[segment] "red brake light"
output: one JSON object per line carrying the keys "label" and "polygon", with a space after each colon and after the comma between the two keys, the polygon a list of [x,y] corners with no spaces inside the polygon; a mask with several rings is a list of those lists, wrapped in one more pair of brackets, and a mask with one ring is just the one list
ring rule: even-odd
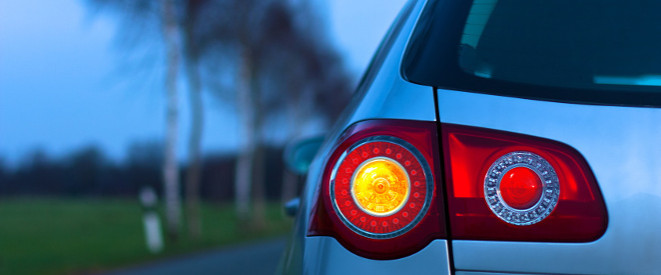
{"label": "red brake light", "polygon": [[542,181],[532,169],[524,167],[517,167],[507,171],[500,182],[500,194],[503,199],[503,202],[516,209],[527,209],[535,205],[542,196]]}
{"label": "red brake light", "polygon": [[376,120],[358,123],[347,130],[327,162],[322,183],[318,192],[318,197],[314,207],[308,236],[326,235],[333,236],[348,249],[361,256],[377,259],[391,259],[409,255],[423,248],[433,239],[446,237],[442,189],[436,187],[434,179],[438,176],[439,167],[436,126],[434,122],[426,122],[395,120]]}
{"label": "red brake light", "polygon": [[472,127],[449,124],[441,124],[442,134],[446,183],[448,195],[448,211],[453,239],[525,241],[558,241],[581,242],[596,240],[604,233],[607,223],[607,212],[595,179],[586,161],[576,150],[562,143],[536,137]]}
{"label": "red brake light", "polygon": [[500,183],[499,190],[504,203],[516,209],[528,209],[535,205],[540,199],[542,195],[543,189],[542,183],[540,178],[532,169],[525,167],[517,167],[505,172]]}

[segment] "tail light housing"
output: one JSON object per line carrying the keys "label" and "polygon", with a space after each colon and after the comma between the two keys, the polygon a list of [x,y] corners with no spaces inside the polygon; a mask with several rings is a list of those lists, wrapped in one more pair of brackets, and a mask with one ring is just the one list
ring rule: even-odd
{"label": "tail light housing", "polygon": [[355,254],[372,259],[394,259],[410,255],[418,251],[435,239],[559,242],[586,242],[598,239],[605,232],[608,221],[606,208],[595,178],[588,164],[580,153],[566,144],[542,138],[481,128],[432,122],[399,120],[371,120],[357,123],[347,129],[339,139],[326,163],[322,183],[318,186],[312,208],[307,236],[331,236]]}
{"label": "tail light housing", "polygon": [[348,249],[361,256],[374,259],[391,259],[409,255],[423,248],[433,239],[446,237],[445,220],[442,190],[435,181],[440,175],[440,166],[438,156],[437,135],[438,131],[434,122],[427,122],[396,120],[375,120],[358,123],[349,128],[341,138],[327,162],[322,183],[319,189],[308,232],[308,236],[333,236]]}
{"label": "tail light housing", "polygon": [[448,207],[452,238],[471,240],[533,241],[554,242],[586,242],[595,240],[602,236],[607,226],[607,214],[604,202],[592,171],[580,153],[568,145],[542,138],[480,128],[448,124],[441,126],[445,164],[445,177],[448,190]]}

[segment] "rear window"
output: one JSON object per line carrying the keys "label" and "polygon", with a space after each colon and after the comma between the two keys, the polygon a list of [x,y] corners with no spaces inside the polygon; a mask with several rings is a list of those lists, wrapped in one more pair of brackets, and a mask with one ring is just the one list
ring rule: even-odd
{"label": "rear window", "polygon": [[402,75],[411,82],[443,88],[554,101],[596,104],[647,106],[661,106],[661,1],[651,0],[615,1],[611,0],[500,0],[447,1],[442,0],[429,2],[414,31],[402,64]]}

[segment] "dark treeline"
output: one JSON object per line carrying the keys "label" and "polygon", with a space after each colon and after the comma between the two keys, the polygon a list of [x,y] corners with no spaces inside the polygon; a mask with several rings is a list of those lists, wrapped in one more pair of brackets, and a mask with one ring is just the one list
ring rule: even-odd
{"label": "dark treeline", "polygon": [[[80,197],[127,197],[134,198],[141,187],[150,186],[162,195],[162,148],[159,144],[146,143],[130,145],[128,157],[122,162],[111,161],[101,149],[95,146],[87,146],[62,157],[51,157],[42,150],[36,150],[28,154],[17,167],[9,167],[0,161],[0,196],[57,196]],[[231,154],[204,156],[200,189],[200,197],[205,200],[219,202],[228,202],[233,201],[236,155]],[[282,161],[282,148],[264,148],[267,153],[266,178],[265,186],[267,199],[272,200],[280,199],[284,165]],[[186,176],[186,163],[179,166],[182,179]]]}

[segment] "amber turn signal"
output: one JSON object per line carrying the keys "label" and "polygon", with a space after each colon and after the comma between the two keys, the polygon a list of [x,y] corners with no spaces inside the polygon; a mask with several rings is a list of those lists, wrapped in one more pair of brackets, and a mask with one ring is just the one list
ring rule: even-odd
{"label": "amber turn signal", "polygon": [[351,190],[353,198],[359,207],[364,211],[372,215],[379,216],[386,216],[396,212],[404,206],[409,195],[410,185],[410,180],[405,170],[400,164],[389,158],[381,157],[377,157],[366,161],[360,165],[353,177]]}

